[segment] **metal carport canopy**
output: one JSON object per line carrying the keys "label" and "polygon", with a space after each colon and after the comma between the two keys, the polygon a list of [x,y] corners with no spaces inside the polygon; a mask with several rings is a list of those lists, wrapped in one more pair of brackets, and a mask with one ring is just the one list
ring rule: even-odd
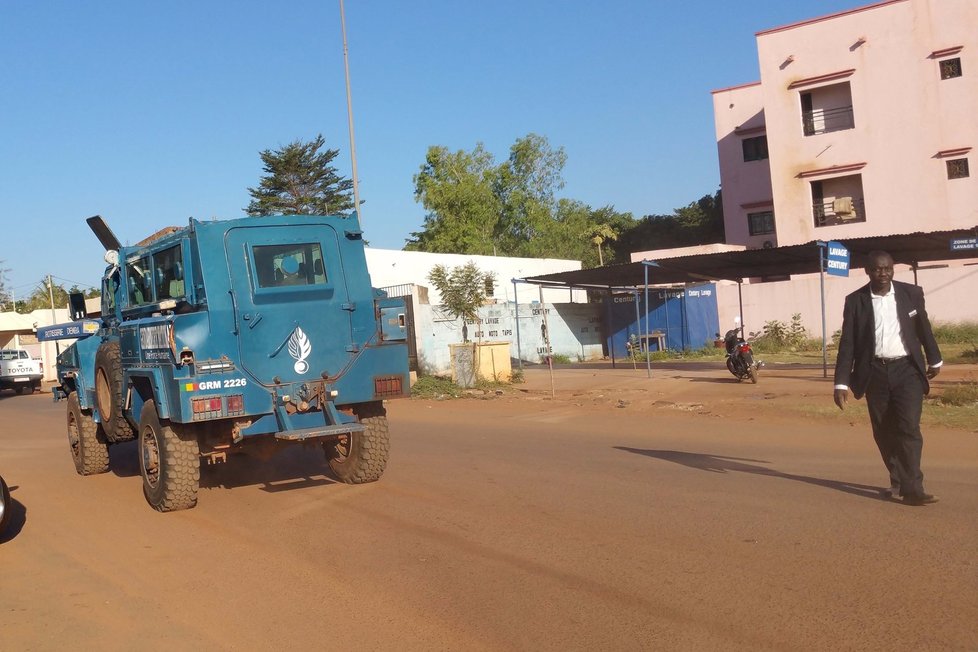
{"label": "metal carport canopy", "polygon": [[[820,269],[819,240],[804,244],[765,249],[757,249],[685,256],[654,261],[636,262],[522,278],[522,282],[550,286],[554,285],[581,288],[635,288],[644,286],[647,266],[649,285],[689,283],[724,280],[741,282],[744,278],[778,276],[790,274],[818,273]],[[878,236],[833,240],[844,245],[851,253],[850,268],[857,269],[864,267],[866,254],[876,249],[890,253],[896,263],[916,267],[925,262],[978,258],[977,249],[951,250],[951,239],[978,238],[978,226],[968,229]]]}

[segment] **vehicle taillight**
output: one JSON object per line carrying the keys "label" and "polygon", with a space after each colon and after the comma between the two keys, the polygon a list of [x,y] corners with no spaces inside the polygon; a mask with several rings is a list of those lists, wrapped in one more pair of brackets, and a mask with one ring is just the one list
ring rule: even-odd
{"label": "vehicle taillight", "polygon": [[748,343],[744,343],[739,346],[739,350],[742,352],[750,351],[750,346]]}
{"label": "vehicle taillight", "polygon": [[231,395],[227,397],[227,408],[229,415],[239,413],[243,413],[243,395]]}
{"label": "vehicle taillight", "polygon": [[195,419],[212,418],[222,416],[223,406],[221,397],[215,397],[213,398],[200,398],[191,400],[193,414]]}

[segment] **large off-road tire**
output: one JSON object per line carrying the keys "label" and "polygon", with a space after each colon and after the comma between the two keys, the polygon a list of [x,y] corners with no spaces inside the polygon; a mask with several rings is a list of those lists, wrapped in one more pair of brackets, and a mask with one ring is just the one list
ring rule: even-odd
{"label": "large off-road tire", "polygon": [[118,442],[131,440],[136,436],[123,413],[124,398],[122,387],[122,372],[119,345],[118,341],[107,341],[100,345],[95,358],[95,400],[102,424],[109,441]]}
{"label": "large off-road tire", "polygon": [[109,470],[109,460],[108,443],[103,430],[92,418],[81,411],[77,392],[72,392],[67,398],[67,430],[68,440],[72,457],[77,473],[84,476],[104,473]]}
{"label": "large off-road tire", "polygon": [[141,410],[138,436],[140,468],[143,479],[144,494],[150,505],[159,511],[164,512],[193,508],[196,504],[200,478],[199,445],[193,428],[183,425],[160,421],[154,401],[149,399]]}
{"label": "large off-road tire", "polygon": [[381,401],[359,405],[355,410],[360,422],[367,427],[365,431],[343,436],[336,440],[324,442],[323,445],[330,468],[337,478],[348,484],[359,484],[377,481],[383,475],[389,456],[389,430],[386,411]]}
{"label": "large off-road tire", "polygon": [[0,536],[2,536],[11,517],[12,509],[12,505],[8,487],[7,486],[2,477],[0,477]]}

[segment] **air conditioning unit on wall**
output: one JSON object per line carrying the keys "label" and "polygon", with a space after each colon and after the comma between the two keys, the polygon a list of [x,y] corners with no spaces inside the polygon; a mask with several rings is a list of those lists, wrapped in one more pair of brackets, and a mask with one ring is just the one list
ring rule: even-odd
{"label": "air conditioning unit on wall", "polygon": [[852,197],[845,196],[847,197],[838,197],[833,200],[833,212],[840,218],[845,219],[849,215],[855,215],[855,212]]}

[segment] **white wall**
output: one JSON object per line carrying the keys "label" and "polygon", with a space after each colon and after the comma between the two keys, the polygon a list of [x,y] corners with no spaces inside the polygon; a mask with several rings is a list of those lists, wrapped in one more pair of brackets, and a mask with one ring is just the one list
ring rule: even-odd
{"label": "white wall", "polygon": [[[378,288],[409,284],[428,287],[429,302],[434,306],[441,302],[440,295],[427,278],[432,268],[441,265],[451,268],[461,266],[472,261],[484,272],[495,273],[494,298],[501,302],[513,301],[514,290],[512,279],[581,269],[580,261],[560,259],[544,259],[448,254],[368,248],[364,249],[372,285]],[[543,293],[544,301],[555,303],[573,302],[578,303],[588,301],[584,290],[545,289]],[[521,304],[540,300],[539,288],[535,285],[517,284],[517,299]]]}
{"label": "white wall", "polygon": [[17,333],[26,334],[30,333],[33,341],[33,330],[35,326],[46,326],[70,321],[68,309],[56,309],[53,316],[51,309],[42,309],[26,314],[11,312],[0,313],[0,344],[5,348],[12,348],[18,344],[20,348],[29,351],[32,356],[39,357],[43,363],[44,369],[44,380],[48,381],[56,379],[56,364],[58,351],[66,348],[76,340],[64,340],[56,343],[52,341],[28,344],[20,340],[27,339],[16,335]]}
{"label": "white wall", "polygon": [[[519,354],[517,348],[516,312],[512,303],[483,306],[479,312],[482,323],[467,326],[470,341],[486,341],[508,341],[510,345],[510,356],[515,362],[518,358],[533,363],[541,362],[547,351],[542,328],[545,311],[552,353],[565,355],[573,361],[602,358],[601,304],[520,304],[518,312],[519,328]],[[441,314],[437,306],[421,305],[415,308],[415,331],[418,342],[419,368],[423,374],[446,375],[450,373],[450,344],[462,342],[462,321]]]}

